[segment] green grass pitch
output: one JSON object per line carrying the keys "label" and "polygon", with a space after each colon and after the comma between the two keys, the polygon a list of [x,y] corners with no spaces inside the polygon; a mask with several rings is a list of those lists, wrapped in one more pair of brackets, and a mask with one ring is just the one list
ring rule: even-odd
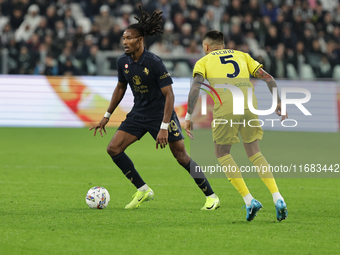
{"label": "green grass pitch", "polygon": [[[339,254],[339,235],[340,215],[339,210],[340,178],[321,179],[311,178],[299,179],[295,178],[277,179],[278,186],[287,203],[289,211],[288,219],[279,223],[276,219],[275,209],[269,192],[260,179],[246,179],[246,183],[254,196],[263,203],[264,208],[251,223],[245,220],[246,211],[241,209],[243,201],[237,192],[226,179],[210,178],[211,185],[221,201],[221,208],[215,211],[199,211],[205,201],[204,196],[187,173],[178,165],[168,149],[156,151],[155,143],[148,134],[140,141],[136,143],[126,150],[143,178],[155,192],[155,200],[144,204],[137,210],[123,210],[124,206],[130,201],[135,189],[114,164],[106,152],[106,147],[115,130],[108,128],[108,136],[96,137],[86,129],[1,128],[0,151],[0,254],[194,254]],[[333,134],[280,132],[265,132],[264,140],[260,142],[262,152],[272,165],[284,162],[325,163],[331,164],[340,163],[339,151],[340,133]],[[98,185],[103,186],[110,192],[111,202],[105,210],[93,210],[88,208],[85,202],[85,196],[88,189]],[[235,161],[240,164],[248,160],[240,143],[232,151]],[[188,137],[185,141],[188,148],[190,143]]]}

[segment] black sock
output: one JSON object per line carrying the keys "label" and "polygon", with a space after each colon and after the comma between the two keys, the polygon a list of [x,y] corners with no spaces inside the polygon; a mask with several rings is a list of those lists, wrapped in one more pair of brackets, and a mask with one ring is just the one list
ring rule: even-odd
{"label": "black sock", "polygon": [[121,170],[126,177],[135,185],[137,189],[145,185],[145,183],[135,168],[133,163],[129,157],[124,153],[126,152],[123,152],[119,154],[118,155],[111,157],[114,162]]}
{"label": "black sock", "polygon": [[[199,168],[198,164],[191,159],[190,160],[186,167],[185,168],[194,179],[199,188],[203,191],[206,196],[208,196],[214,194],[209,182],[202,171],[194,172],[194,168],[195,169],[197,169],[198,166]],[[193,169],[193,170],[191,173],[190,168]]]}

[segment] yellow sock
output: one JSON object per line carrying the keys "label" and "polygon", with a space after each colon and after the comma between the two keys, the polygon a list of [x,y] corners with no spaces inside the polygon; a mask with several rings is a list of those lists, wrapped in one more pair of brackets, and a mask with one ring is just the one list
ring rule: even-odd
{"label": "yellow sock", "polygon": [[[249,159],[253,164],[253,165],[258,167],[259,171],[258,173],[262,180],[265,184],[271,193],[272,194],[278,192],[279,192],[276,182],[272,173],[269,168],[269,167],[268,163],[264,157],[261,152],[258,152],[249,158]],[[260,171],[263,169],[267,169],[267,171],[266,172]]]}
{"label": "yellow sock", "polygon": [[224,166],[228,169],[234,169],[235,171],[236,172],[229,171],[225,172],[226,175],[228,179],[234,187],[235,187],[242,197],[244,197],[250,193],[242,177],[242,175],[237,165],[230,154],[229,154],[219,158],[218,159],[219,162],[222,167]]}

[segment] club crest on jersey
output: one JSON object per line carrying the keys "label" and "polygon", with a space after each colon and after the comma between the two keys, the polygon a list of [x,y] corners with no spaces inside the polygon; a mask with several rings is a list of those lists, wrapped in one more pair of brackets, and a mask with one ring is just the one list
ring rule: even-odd
{"label": "club crest on jersey", "polygon": [[136,74],[133,78],[133,83],[136,85],[140,85],[142,82],[141,78],[137,75]]}
{"label": "club crest on jersey", "polygon": [[146,75],[148,76],[149,72],[149,71],[150,70],[145,67],[143,71],[145,74]]}

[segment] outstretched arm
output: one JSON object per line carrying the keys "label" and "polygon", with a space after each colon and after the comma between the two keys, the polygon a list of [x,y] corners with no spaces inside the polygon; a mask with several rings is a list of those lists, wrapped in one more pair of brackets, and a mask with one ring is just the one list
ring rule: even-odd
{"label": "outstretched arm", "polygon": [[194,109],[199,97],[199,93],[200,91],[199,89],[204,81],[204,77],[203,76],[199,74],[195,74],[190,90],[188,98],[188,103],[187,114],[185,120],[185,130],[188,136],[192,139],[193,139],[193,135],[191,131],[192,130],[192,126],[191,115],[193,113]]}
{"label": "outstretched arm", "polygon": [[102,137],[103,136],[102,131],[103,129],[106,135],[106,132],[105,126],[109,121],[110,116],[108,115],[111,115],[119,104],[122,99],[123,98],[126,91],[127,85],[127,83],[119,82],[118,83],[112,95],[109,107],[108,106],[107,112],[100,122],[89,129],[90,130],[94,129],[94,137],[96,134],[98,128],[98,130]]}
{"label": "outstretched arm", "polygon": [[[274,78],[262,68],[259,68],[255,73],[255,77],[260,79],[266,82],[268,87],[271,92],[272,94],[273,92],[273,88],[278,88],[277,84]],[[281,115],[281,100],[278,92],[277,95],[277,104],[276,113],[278,116],[282,116],[281,121],[282,121],[287,118],[288,118],[288,114],[285,115]]]}

